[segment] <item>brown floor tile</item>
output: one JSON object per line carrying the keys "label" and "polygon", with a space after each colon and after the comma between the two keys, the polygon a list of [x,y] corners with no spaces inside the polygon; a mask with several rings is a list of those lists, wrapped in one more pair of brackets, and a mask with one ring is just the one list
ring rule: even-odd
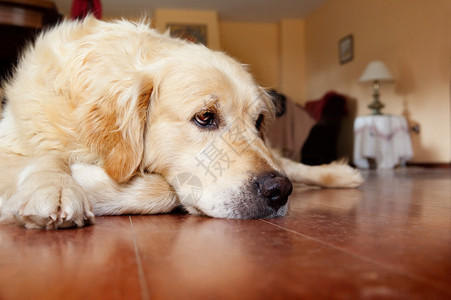
{"label": "brown floor tile", "polygon": [[257,220],[231,221],[188,216],[177,218],[170,216],[158,216],[151,218],[142,216],[132,218],[151,299],[209,298],[218,299],[263,299],[282,299],[303,297],[308,299],[323,298],[351,299],[362,298],[402,298],[409,299],[428,296],[446,299],[447,293],[425,283],[360,257],[273,225],[265,221]]}
{"label": "brown floor tile", "polygon": [[169,215],[106,217],[98,218],[96,225],[85,228],[56,231],[27,230],[9,225],[0,225],[0,299],[257,299],[288,299],[292,298],[324,299],[451,299],[451,174],[449,170],[402,169],[397,171],[367,172],[367,183],[359,189],[339,190],[324,190],[297,186],[291,199],[289,215],[284,218],[265,220],[224,220],[176,214]]}
{"label": "brown floor tile", "polygon": [[0,230],[0,299],[138,299],[141,295],[137,270],[136,258],[131,233],[129,216],[109,218],[97,218],[97,224],[86,228],[55,231],[29,230],[12,226],[1,225]]}
{"label": "brown floor tile", "polygon": [[367,174],[368,182],[358,190],[338,190],[298,189],[291,202],[290,215],[285,218],[275,219],[270,222],[313,238],[343,250],[363,257],[414,278],[451,293],[451,209],[449,205],[451,198],[451,183],[449,170],[438,170],[434,171],[425,171],[424,176],[406,173],[402,171],[389,171]]}

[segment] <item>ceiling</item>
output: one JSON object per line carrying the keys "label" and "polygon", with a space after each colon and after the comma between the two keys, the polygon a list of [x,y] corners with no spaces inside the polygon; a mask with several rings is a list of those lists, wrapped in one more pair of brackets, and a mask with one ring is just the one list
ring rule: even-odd
{"label": "ceiling", "polygon": [[[128,18],[135,17],[139,17],[147,14],[152,15],[153,10],[159,8],[174,9],[213,10],[218,12],[219,20],[234,21],[265,22],[277,22],[282,19],[291,18],[303,18],[307,16],[327,0],[102,0],[103,15],[107,17],[123,17]],[[62,14],[69,15],[72,1],[64,0],[53,0]]]}

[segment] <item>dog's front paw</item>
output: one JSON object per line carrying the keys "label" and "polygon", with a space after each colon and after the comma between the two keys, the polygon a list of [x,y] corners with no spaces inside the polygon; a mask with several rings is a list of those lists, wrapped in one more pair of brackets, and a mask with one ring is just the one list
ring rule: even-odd
{"label": "dog's front paw", "polygon": [[48,172],[36,172],[21,180],[18,191],[13,195],[9,201],[14,206],[13,211],[10,211],[16,220],[28,228],[38,228],[53,229],[73,227],[81,227],[94,222],[94,215],[91,210],[91,206],[85,195],[84,191],[69,174]]}
{"label": "dog's front paw", "polygon": [[319,183],[321,186],[331,188],[354,188],[358,187],[363,184],[364,180],[359,170],[353,168],[345,164],[339,162],[335,162],[329,165],[321,166],[317,168],[322,168],[322,172],[320,172]]}

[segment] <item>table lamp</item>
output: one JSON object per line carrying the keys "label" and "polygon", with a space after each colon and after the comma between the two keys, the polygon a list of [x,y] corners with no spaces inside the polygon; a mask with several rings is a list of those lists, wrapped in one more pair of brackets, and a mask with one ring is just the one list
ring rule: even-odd
{"label": "table lamp", "polygon": [[374,99],[372,103],[368,106],[371,110],[371,115],[381,115],[381,109],[385,106],[379,99],[380,94],[379,93],[379,82],[383,81],[387,82],[394,81],[394,79],[390,72],[384,63],[380,61],[371,61],[366,68],[359,80],[361,82],[368,82],[373,81],[373,97]]}

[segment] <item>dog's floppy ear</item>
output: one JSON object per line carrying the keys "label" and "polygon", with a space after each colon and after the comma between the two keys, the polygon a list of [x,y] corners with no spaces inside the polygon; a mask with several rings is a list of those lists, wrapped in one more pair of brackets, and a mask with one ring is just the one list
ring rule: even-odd
{"label": "dog's floppy ear", "polygon": [[275,113],[276,117],[281,117],[286,111],[286,96],[280,93],[273,89],[267,92],[269,96],[270,96],[275,108]]}
{"label": "dog's floppy ear", "polygon": [[153,88],[152,80],[140,78],[129,86],[123,86],[123,83],[116,88],[112,85],[109,91],[95,101],[89,101],[89,109],[83,111],[81,118],[83,118],[80,124],[78,133],[82,142],[91,150],[101,155],[103,162],[103,167],[110,177],[119,183],[126,182],[134,173],[138,168],[142,160],[144,147],[144,132],[146,124],[147,114],[149,103]]}

